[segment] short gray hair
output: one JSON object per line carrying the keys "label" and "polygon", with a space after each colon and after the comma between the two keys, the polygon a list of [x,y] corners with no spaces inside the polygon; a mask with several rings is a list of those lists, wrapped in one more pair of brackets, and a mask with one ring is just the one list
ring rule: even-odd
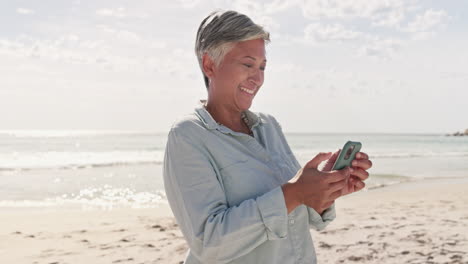
{"label": "short gray hair", "polygon": [[195,52],[201,69],[203,74],[206,88],[208,89],[209,85],[209,80],[203,71],[202,59],[204,54],[207,53],[214,61],[218,66],[225,56],[234,46],[236,42],[258,39],[263,39],[267,43],[270,41],[269,34],[263,27],[254,23],[250,18],[243,14],[233,11],[214,11],[201,22],[197,32],[195,47]]}

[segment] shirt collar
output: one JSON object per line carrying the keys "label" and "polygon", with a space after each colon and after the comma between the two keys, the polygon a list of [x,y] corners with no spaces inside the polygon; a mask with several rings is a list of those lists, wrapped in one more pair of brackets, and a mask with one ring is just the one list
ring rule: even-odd
{"label": "shirt collar", "polygon": [[[206,109],[205,106],[206,100],[200,100],[200,102],[198,106],[195,110],[199,118],[204,124],[208,129],[218,129],[222,126],[216,122],[211,115]],[[267,123],[266,122],[266,120],[261,117],[257,114],[249,110],[245,110],[244,113],[248,121],[248,123],[251,129],[252,129],[259,125]]]}

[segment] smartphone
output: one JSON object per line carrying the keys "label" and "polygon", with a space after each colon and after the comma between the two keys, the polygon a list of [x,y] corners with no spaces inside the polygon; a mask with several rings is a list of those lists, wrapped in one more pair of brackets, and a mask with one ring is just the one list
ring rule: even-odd
{"label": "smartphone", "polygon": [[347,141],[349,142],[346,142],[341,151],[333,166],[332,170],[340,170],[348,166],[351,167],[351,163],[355,158],[356,153],[360,151],[362,144],[359,142]]}

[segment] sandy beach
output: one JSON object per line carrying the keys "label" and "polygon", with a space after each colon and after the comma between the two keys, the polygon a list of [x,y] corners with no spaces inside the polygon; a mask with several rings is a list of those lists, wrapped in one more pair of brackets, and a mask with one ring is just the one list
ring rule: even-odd
{"label": "sandy beach", "polygon": [[[465,192],[468,188],[468,178],[460,179],[426,180],[401,184],[362,192],[342,198],[337,203],[337,219],[321,232],[311,230],[320,263],[468,263],[468,196]],[[0,217],[0,258],[3,263],[48,263],[181,263],[188,248],[168,207],[162,206],[154,209],[121,209],[109,211],[86,211],[63,209],[21,209],[3,208]]]}

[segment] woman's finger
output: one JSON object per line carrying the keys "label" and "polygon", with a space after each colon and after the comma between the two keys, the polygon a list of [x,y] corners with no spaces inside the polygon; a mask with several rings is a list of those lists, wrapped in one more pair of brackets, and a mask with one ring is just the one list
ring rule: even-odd
{"label": "woman's finger", "polygon": [[354,172],[350,174],[352,175],[350,176],[353,176],[357,178],[362,181],[366,180],[369,176],[369,173],[366,171],[360,168],[354,168]]}
{"label": "woman's finger", "polygon": [[366,170],[370,169],[372,166],[372,162],[370,160],[366,159],[362,159],[360,160],[356,159],[352,161],[352,166],[354,167],[358,167],[363,169]]}
{"label": "woman's finger", "polygon": [[363,152],[360,152],[356,153],[356,159],[369,159],[369,158],[368,154],[367,154]]}
{"label": "woman's finger", "polygon": [[355,189],[355,191],[359,191],[365,187],[365,183],[362,181],[358,180],[354,183]]}
{"label": "woman's finger", "polygon": [[324,153],[326,152],[322,152],[318,154],[311,160],[305,165],[305,168],[310,168],[317,169],[319,165],[322,161],[324,161],[328,159],[332,156],[332,153],[330,152]]}

